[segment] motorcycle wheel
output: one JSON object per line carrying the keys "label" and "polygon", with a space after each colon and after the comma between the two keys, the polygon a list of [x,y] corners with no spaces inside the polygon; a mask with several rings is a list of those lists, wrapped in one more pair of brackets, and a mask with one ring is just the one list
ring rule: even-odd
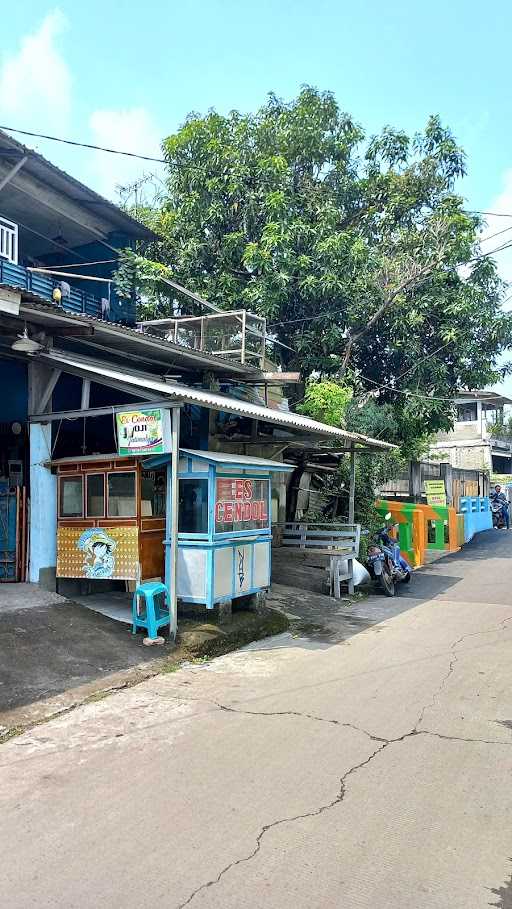
{"label": "motorcycle wheel", "polygon": [[382,572],[380,579],[380,583],[383,590],[386,596],[391,597],[395,597],[395,587],[394,582],[390,573],[385,565],[383,565]]}

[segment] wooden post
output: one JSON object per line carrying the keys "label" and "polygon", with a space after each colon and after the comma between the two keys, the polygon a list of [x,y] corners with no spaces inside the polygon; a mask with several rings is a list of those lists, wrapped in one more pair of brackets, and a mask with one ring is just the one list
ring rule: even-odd
{"label": "wooden post", "polygon": [[246,310],[243,310],[242,315],[242,335],[241,358],[241,363],[245,365],[246,353]]}
{"label": "wooden post", "polygon": [[349,500],[348,523],[353,525],[355,516],[355,451],[353,443],[350,449],[350,473],[349,496]]}
{"label": "wooden post", "polygon": [[175,641],[177,632],[177,580],[178,558],[178,508],[179,504],[178,479],[179,445],[180,417],[180,407],[172,407],[172,433],[170,470],[168,472],[167,507],[167,537],[170,543],[167,547],[166,560],[166,572],[170,595],[170,637]]}

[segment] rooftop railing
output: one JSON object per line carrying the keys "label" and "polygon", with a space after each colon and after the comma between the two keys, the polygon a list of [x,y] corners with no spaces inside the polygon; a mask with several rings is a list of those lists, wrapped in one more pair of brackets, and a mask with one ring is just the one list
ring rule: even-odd
{"label": "rooftop railing", "polygon": [[144,331],[161,336],[167,340],[195,350],[236,360],[241,363],[264,369],[266,350],[266,318],[241,310],[237,310],[210,314],[198,317],[178,317],[139,323],[139,327]]}

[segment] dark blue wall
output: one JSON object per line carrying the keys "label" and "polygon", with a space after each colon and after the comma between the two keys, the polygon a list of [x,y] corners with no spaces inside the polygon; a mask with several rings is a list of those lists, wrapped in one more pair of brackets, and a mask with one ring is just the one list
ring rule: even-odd
{"label": "dark blue wall", "polygon": [[[42,258],[47,266],[64,265],[80,261],[82,257],[92,262],[96,262],[117,258],[116,253],[100,243],[94,242],[71,249],[67,252],[54,252]],[[136,319],[135,302],[118,298],[112,287],[110,303],[110,321],[117,322],[131,326],[135,325]],[[77,274],[82,274],[106,278],[111,278],[117,267],[117,262],[87,267],[78,267],[72,271]],[[82,281],[73,277],[69,282],[74,286],[99,298],[108,297],[108,286],[100,282]],[[108,237],[108,242],[117,249],[129,247],[130,243],[126,237],[117,234],[113,234]],[[57,278],[54,280],[66,280]]]}
{"label": "dark blue wall", "polygon": [[0,358],[0,422],[11,422],[16,421],[23,422],[27,421],[28,405],[28,386],[27,365],[13,360],[4,360]]}

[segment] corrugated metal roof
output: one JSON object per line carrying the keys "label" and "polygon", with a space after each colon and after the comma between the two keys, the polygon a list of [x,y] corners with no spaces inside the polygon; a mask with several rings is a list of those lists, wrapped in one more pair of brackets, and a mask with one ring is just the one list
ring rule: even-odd
{"label": "corrugated metal roof", "polygon": [[236,415],[255,419],[293,431],[300,430],[335,439],[342,439],[349,443],[355,443],[368,448],[388,450],[397,447],[388,443],[315,421],[295,413],[276,410],[202,389],[183,385],[179,383],[167,383],[153,378],[136,376],[85,358],[73,358],[58,349],[45,354],[38,355],[37,359],[50,363],[66,371],[71,371],[89,378],[110,380],[119,386],[133,389],[139,395],[143,396],[145,392],[156,393],[169,401],[182,402]]}
{"label": "corrugated metal roof", "polygon": [[231,464],[242,465],[246,467],[264,467],[273,470],[282,470],[287,472],[295,469],[295,465],[278,462],[274,460],[232,453],[188,449],[180,448],[180,454],[207,461],[210,463],[229,465]]}
{"label": "corrugated metal roof", "polygon": [[[70,312],[58,305],[47,301],[33,293],[10,285],[1,285],[7,288],[21,291],[22,300],[22,316],[27,321],[37,321],[37,315],[40,314],[40,323],[54,320],[61,322],[71,321],[93,325],[99,342],[101,335],[116,335],[118,340],[115,350],[108,341],[103,346],[110,349],[113,354],[129,354],[131,350],[123,350],[119,343],[125,338],[127,345],[136,345],[141,356],[144,348],[166,354],[169,366],[179,368],[184,367],[207,370],[226,375],[230,373],[234,376],[253,378],[260,375],[260,370],[250,365],[237,363],[219,356],[198,351],[133,328],[87,315]],[[80,338],[80,344],[95,342],[85,342]]]}

